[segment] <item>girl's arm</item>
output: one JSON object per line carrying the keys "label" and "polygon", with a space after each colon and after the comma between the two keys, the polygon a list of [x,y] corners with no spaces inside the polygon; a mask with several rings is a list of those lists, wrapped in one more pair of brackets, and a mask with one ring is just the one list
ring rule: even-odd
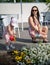
{"label": "girl's arm", "polygon": [[14,33],[13,33],[16,38],[16,31],[14,29]]}
{"label": "girl's arm", "polygon": [[7,27],[7,29],[9,34],[12,35],[13,35],[13,31],[11,29],[9,24]]}

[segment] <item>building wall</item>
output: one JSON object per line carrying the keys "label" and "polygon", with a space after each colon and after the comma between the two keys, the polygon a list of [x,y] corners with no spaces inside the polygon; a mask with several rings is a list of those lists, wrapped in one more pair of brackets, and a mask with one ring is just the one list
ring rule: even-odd
{"label": "building wall", "polygon": [[[11,16],[15,16],[18,20],[18,22],[24,21],[22,22],[28,22],[28,18],[30,15],[31,10],[32,6],[37,6],[39,8],[40,14],[42,12],[46,12],[47,10],[47,5],[44,3],[22,3],[22,16],[21,13],[21,4],[19,3],[0,3],[0,14],[4,14],[9,15],[9,19]],[[22,17],[22,18],[21,19],[21,17]]]}

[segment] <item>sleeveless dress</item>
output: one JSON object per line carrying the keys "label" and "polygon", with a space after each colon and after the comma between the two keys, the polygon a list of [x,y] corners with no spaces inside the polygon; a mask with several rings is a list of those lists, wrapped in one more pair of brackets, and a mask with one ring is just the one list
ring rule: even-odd
{"label": "sleeveless dress", "polygon": [[[29,29],[29,33],[31,37],[31,38],[36,37],[41,37],[41,33],[40,35],[37,31],[34,30],[36,29],[32,29],[30,25]],[[34,26],[37,27],[37,23],[34,22]]]}
{"label": "sleeveless dress", "polygon": [[[10,41],[10,35],[8,31],[7,27],[5,27],[4,36],[4,37],[7,43],[8,42]],[[12,31],[11,32],[12,34]]]}

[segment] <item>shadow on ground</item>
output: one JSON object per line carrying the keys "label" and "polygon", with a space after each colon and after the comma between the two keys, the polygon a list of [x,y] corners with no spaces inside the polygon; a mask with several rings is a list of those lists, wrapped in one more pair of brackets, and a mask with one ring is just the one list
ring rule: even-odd
{"label": "shadow on ground", "polygon": [[[15,47],[15,49],[20,50],[21,50],[22,47],[27,45],[23,44],[18,43],[20,44],[16,43],[12,45],[16,46]],[[0,43],[0,50],[3,51],[1,50],[6,51],[6,44],[4,44]]]}
{"label": "shadow on ground", "polygon": [[[33,39],[29,39],[17,38],[16,40],[19,42],[28,43],[26,44],[33,43],[32,40]],[[49,39],[47,43],[50,43],[50,41]],[[36,42],[39,43],[39,41]],[[43,40],[42,43],[44,43]]]}
{"label": "shadow on ground", "polygon": [[29,39],[17,38],[16,40],[19,42],[30,43],[32,43],[32,41],[33,40]]}

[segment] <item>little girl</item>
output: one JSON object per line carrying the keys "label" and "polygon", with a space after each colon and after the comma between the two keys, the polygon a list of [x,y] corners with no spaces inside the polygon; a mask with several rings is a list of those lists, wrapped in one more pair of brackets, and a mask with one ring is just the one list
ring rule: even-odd
{"label": "little girl", "polygon": [[10,50],[10,48],[15,49],[15,45],[14,47],[13,44],[10,42],[15,41],[16,32],[14,32],[14,24],[15,26],[14,21],[16,21],[14,17],[12,17],[9,25],[6,27],[5,33],[4,37],[5,35],[6,45],[7,50]]}

